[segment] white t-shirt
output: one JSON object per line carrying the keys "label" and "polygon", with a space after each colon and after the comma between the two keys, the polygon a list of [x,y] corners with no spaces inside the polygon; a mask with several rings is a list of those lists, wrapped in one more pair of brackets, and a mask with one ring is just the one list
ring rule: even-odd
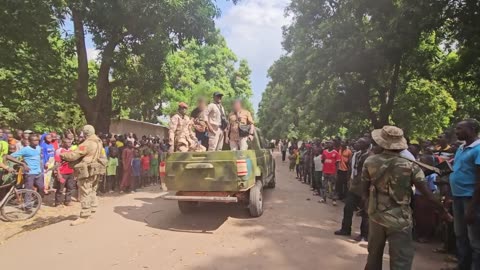
{"label": "white t-shirt", "polygon": [[323,169],[322,156],[320,155],[315,157],[314,156],[314,161],[315,171],[323,171]]}

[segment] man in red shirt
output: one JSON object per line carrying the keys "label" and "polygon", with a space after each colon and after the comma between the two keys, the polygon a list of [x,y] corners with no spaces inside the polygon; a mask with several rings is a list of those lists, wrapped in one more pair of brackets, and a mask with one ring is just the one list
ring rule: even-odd
{"label": "man in red shirt", "polygon": [[327,193],[329,194],[333,201],[332,204],[336,207],[335,187],[336,177],[338,165],[341,158],[339,153],[334,149],[333,141],[326,141],[326,148],[323,152],[322,156],[323,168],[323,190],[322,194],[323,198],[321,201],[326,203]]}
{"label": "man in red shirt", "polygon": [[340,150],[338,151],[340,155],[340,161],[338,169],[338,173],[336,182],[336,186],[335,190],[339,200],[343,200],[345,198],[348,188],[348,173],[350,168],[349,163],[352,156],[353,155],[351,150],[347,147],[347,142],[342,140]]}
{"label": "man in red shirt", "polygon": [[[61,154],[66,152],[70,152],[70,148],[73,142],[65,137],[62,141],[61,147],[55,151],[55,159],[57,170],[57,176],[55,182],[56,193],[55,194],[55,206],[59,206],[63,204],[67,206],[71,206],[71,197],[76,185],[73,172],[75,171],[70,167],[69,163],[61,160],[60,155]],[[62,199],[62,195],[65,195],[64,199]],[[65,193],[62,192],[65,188]]]}

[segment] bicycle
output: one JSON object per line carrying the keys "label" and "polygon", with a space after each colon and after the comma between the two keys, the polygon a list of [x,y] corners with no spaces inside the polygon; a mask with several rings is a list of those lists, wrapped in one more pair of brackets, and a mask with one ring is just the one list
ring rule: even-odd
{"label": "bicycle", "polygon": [[[42,199],[40,194],[34,190],[22,189],[17,189],[16,182],[5,184],[0,186],[0,190],[3,189],[9,188],[8,192],[5,195],[0,201],[0,215],[6,220],[11,222],[25,220],[32,218],[37,213],[40,208],[42,203]],[[18,175],[18,172],[14,172],[13,175]]]}

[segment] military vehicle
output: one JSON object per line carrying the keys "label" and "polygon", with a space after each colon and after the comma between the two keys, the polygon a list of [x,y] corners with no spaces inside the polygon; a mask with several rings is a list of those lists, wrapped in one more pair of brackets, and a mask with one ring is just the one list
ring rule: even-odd
{"label": "military vehicle", "polygon": [[275,162],[270,151],[273,147],[263,138],[260,130],[256,129],[254,139],[249,142],[249,150],[239,151],[224,150],[226,151],[172,153],[167,156],[166,162],[161,164],[161,173],[168,189],[176,191],[163,196],[165,200],[177,200],[180,211],[184,214],[194,212],[200,202],[241,203],[247,205],[251,216],[258,217],[263,214],[263,201],[262,192],[264,188],[275,188]]}

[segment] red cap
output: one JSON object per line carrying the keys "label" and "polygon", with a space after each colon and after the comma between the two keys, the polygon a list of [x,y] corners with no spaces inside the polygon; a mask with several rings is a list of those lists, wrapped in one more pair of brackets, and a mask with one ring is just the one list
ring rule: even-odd
{"label": "red cap", "polygon": [[178,105],[179,108],[183,108],[188,109],[188,105],[184,102],[180,102]]}

